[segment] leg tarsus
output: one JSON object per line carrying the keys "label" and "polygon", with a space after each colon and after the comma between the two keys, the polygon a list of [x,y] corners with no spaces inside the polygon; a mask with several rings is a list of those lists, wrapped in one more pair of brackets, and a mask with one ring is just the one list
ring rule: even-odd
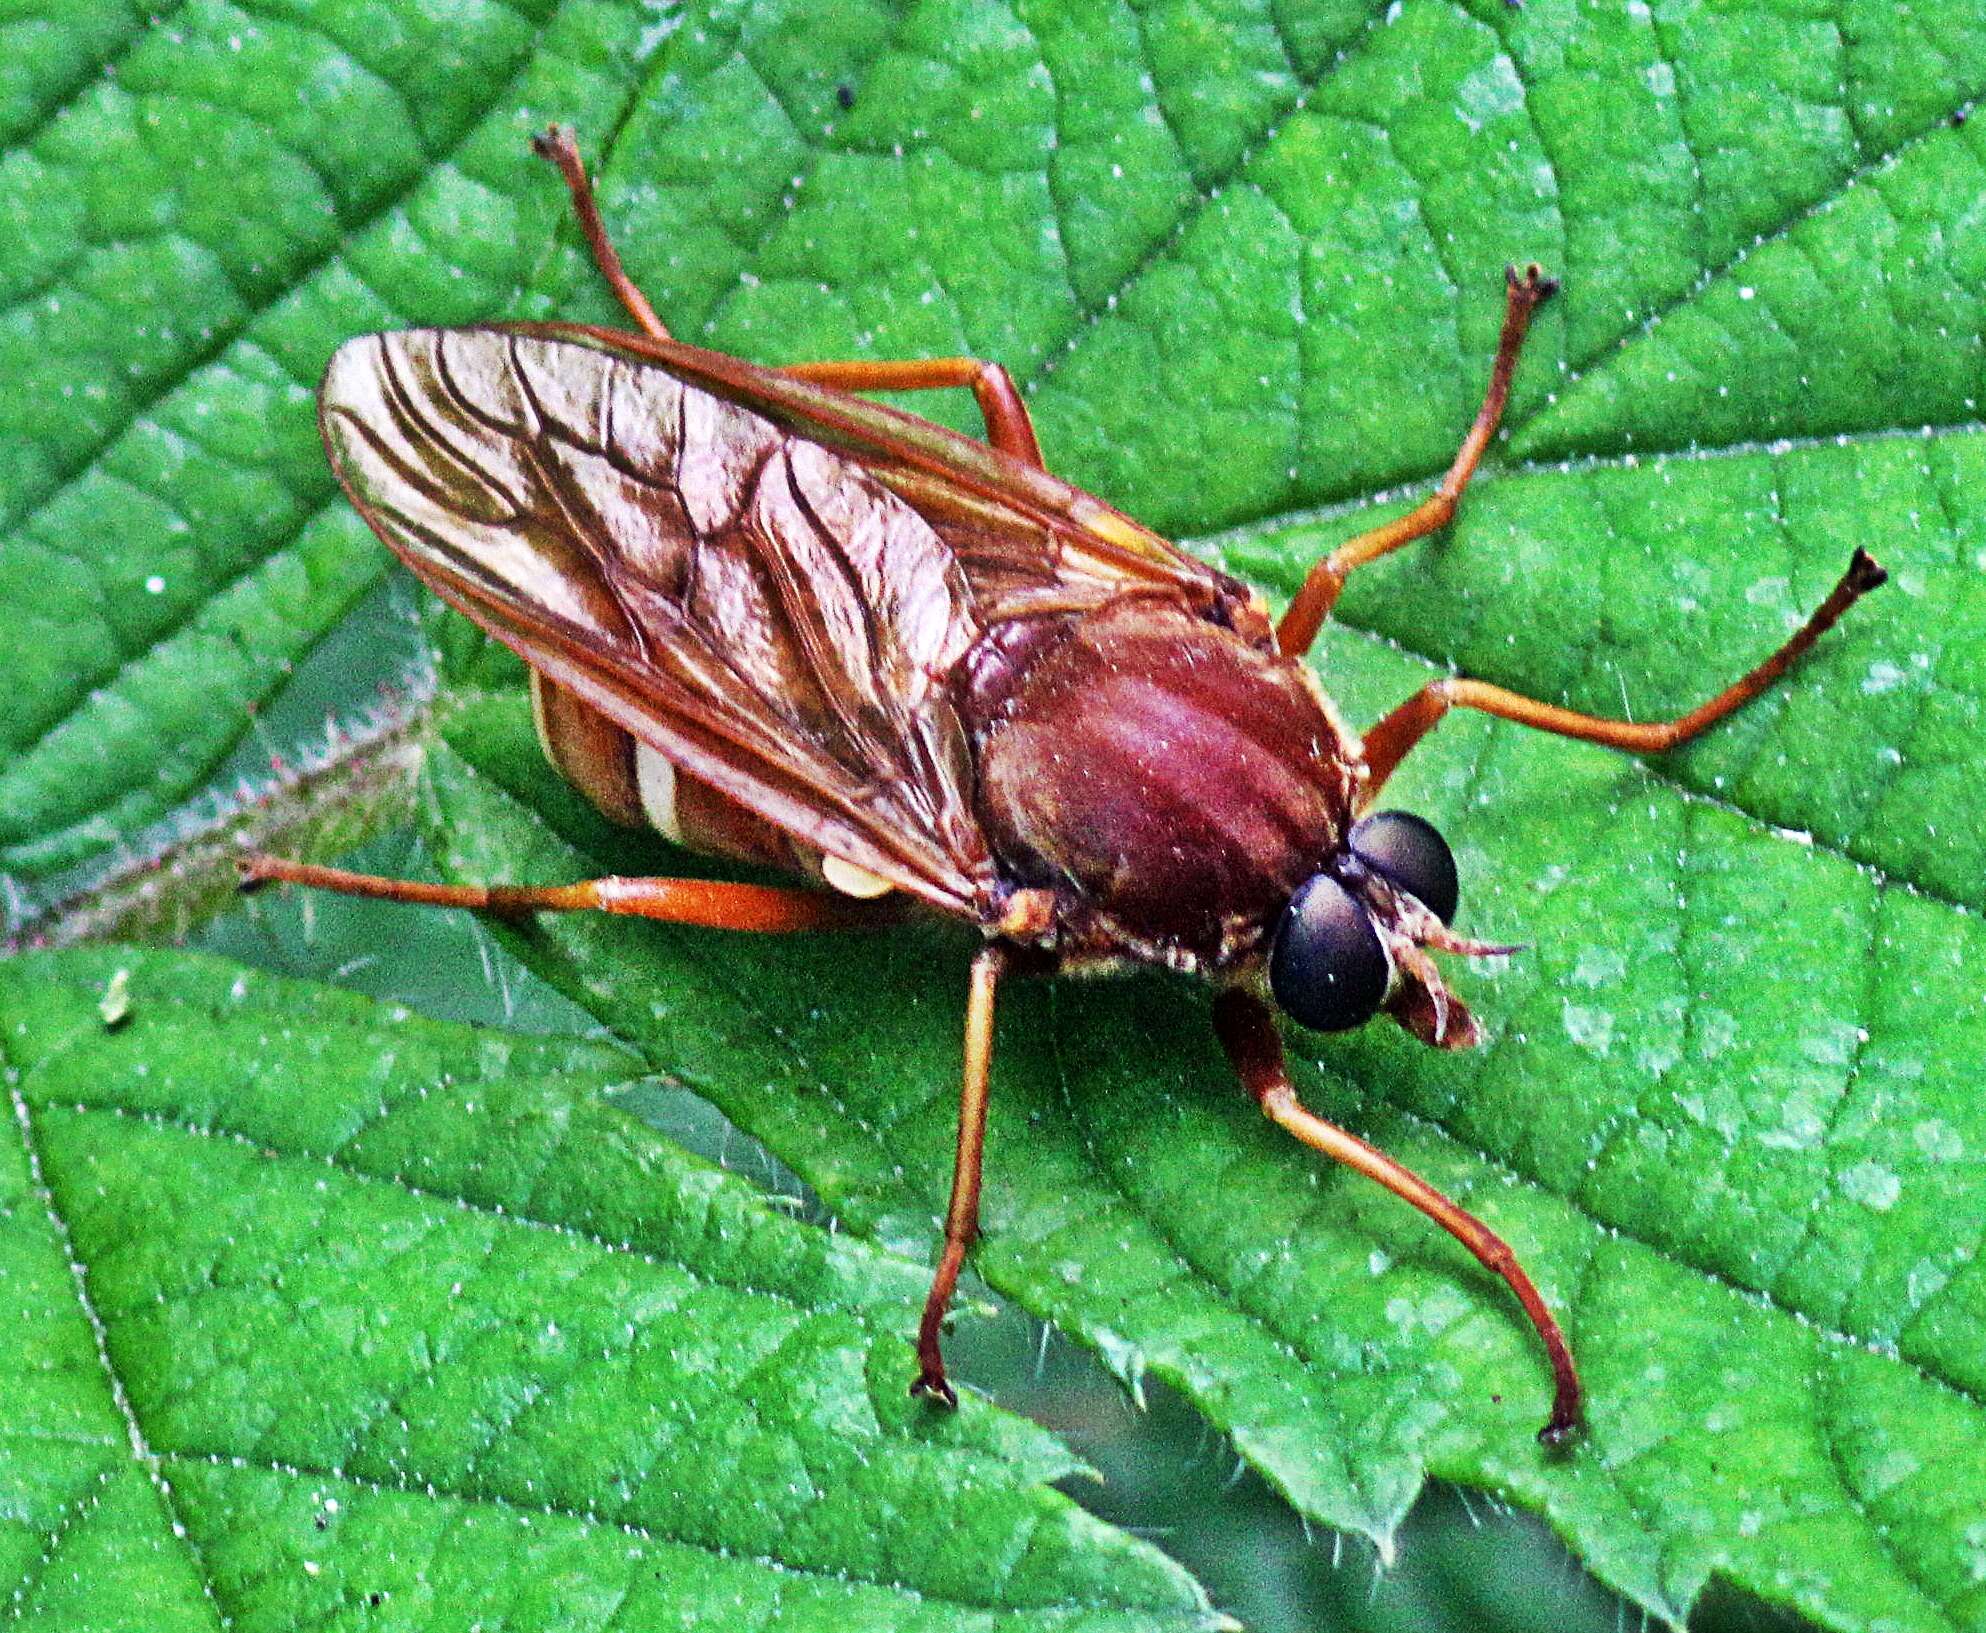
{"label": "leg tarsus", "polygon": [[1670,720],[1642,723],[1611,720],[1536,700],[1486,682],[1456,677],[1434,681],[1382,718],[1364,737],[1368,778],[1362,799],[1369,804],[1401,761],[1453,707],[1469,707],[1542,730],[1636,753],[1663,753],[1690,740],[1769,689],[1863,595],[1887,582],[1887,572],[1859,546],[1832,592],[1789,640],[1731,686],[1686,714]]}
{"label": "leg tarsus", "polygon": [[1521,273],[1514,264],[1505,267],[1507,299],[1524,302],[1534,309],[1559,291],[1560,283],[1558,279],[1546,275],[1538,262],[1526,263]]}
{"label": "leg tarsus", "polygon": [[1849,591],[1851,600],[1882,586],[1888,582],[1888,573],[1865,549],[1858,546],[1853,552],[1850,563],[1839,588]]}
{"label": "leg tarsus", "polygon": [[919,1372],[909,1389],[913,1396],[928,1399],[948,1409],[957,1409],[957,1395],[947,1376],[940,1346],[939,1335],[964,1258],[964,1248],[947,1241],[924,1308],[916,1345]]}
{"label": "leg tarsus", "polygon": [[1512,1289],[1544,1344],[1554,1375],[1554,1396],[1549,1418],[1539,1437],[1545,1444],[1556,1444],[1575,1431],[1581,1422],[1581,1387],[1571,1353],[1558,1322],[1508,1244],[1475,1217],[1397,1161],[1361,1139],[1306,1110],[1285,1071],[1281,1039],[1272,1013],[1259,999],[1239,988],[1228,988],[1216,997],[1214,1015],[1216,1032],[1237,1073],[1266,1116],[1299,1141],[1373,1179],[1444,1228]]}
{"label": "leg tarsus", "polygon": [[603,277],[642,332],[655,339],[669,339],[669,333],[642,292],[629,278],[597,208],[594,192],[571,129],[555,124],[531,139],[534,152],[554,164],[564,178],[577,216],[595,262]]}
{"label": "leg tarsus", "polygon": [[967,1252],[977,1234],[985,1130],[997,987],[1010,959],[1005,947],[993,942],[982,949],[973,962],[967,1012],[954,1176],[945,1225],[945,1245],[925,1303],[916,1343],[919,1372],[909,1392],[952,1408],[958,1398],[946,1375],[940,1344],[940,1330]]}
{"label": "leg tarsus", "polygon": [[1501,421],[1517,359],[1532,315],[1560,287],[1533,262],[1520,273],[1514,266],[1506,266],[1506,312],[1488,387],[1477,417],[1435,493],[1407,514],[1351,539],[1316,562],[1277,627],[1278,648],[1287,656],[1307,651],[1336,601],[1351,571],[1447,525]]}

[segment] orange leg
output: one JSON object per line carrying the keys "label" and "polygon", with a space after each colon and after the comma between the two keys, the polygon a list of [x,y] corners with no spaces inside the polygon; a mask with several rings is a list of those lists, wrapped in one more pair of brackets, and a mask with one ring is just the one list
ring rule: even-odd
{"label": "orange leg", "polygon": [[1859,597],[1885,583],[1887,573],[1859,547],[1833,591],[1793,636],[1762,663],[1719,694],[1681,717],[1660,722],[1634,723],[1601,718],[1529,698],[1485,682],[1461,678],[1436,680],[1384,717],[1364,737],[1369,778],[1363,798],[1369,804],[1402,759],[1453,706],[1469,707],[1562,736],[1582,739],[1638,753],[1660,753],[1684,743],[1755,698],[1778,680]]}
{"label": "orange leg", "polygon": [[1229,987],[1217,996],[1213,1015],[1218,1036],[1243,1083],[1272,1121],[1303,1143],[1373,1179],[1443,1227],[1512,1289],[1544,1343],[1554,1375],[1554,1394],[1550,1417],[1539,1437],[1546,1445],[1558,1442],[1579,1427],[1582,1389],[1561,1326],[1507,1244],[1484,1224],[1404,1166],[1361,1139],[1306,1110],[1285,1073],[1282,1042],[1269,1007],[1244,990]]}
{"label": "orange leg", "polygon": [[641,332],[655,339],[670,339],[669,333],[646,298],[627,275],[598,211],[596,200],[571,129],[555,125],[531,140],[534,151],[557,166],[566,182],[572,202],[596,265]]}
{"label": "orange leg", "polygon": [[[254,854],[239,863],[244,890],[282,881],[385,901],[483,911],[510,917],[535,912],[594,910],[733,930],[772,932],[871,927],[892,922],[899,916],[893,903],[858,902],[824,893],[742,884],[678,879],[609,877],[560,886],[522,887],[435,884],[381,877]],[[967,1252],[977,1233],[997,985],[1010,960],[1006,948],[989,944],[974,960],[969,995],[954,1178],[945,1227],[945,1242],[924,1309],[916,1345],[920,1373],[911,1390],[955,1407],[958,1400],[945,1372],[938,1336]]]}
{"label": "orange leg", "polygon": [[[843,391],[912,390],[962,387],[972,389],[982,413],[992,447],[1037,467],[1043,464],[1030,417],[1007,371],[1001,365],[971,358],[958,357],[925,360],[798,363],[781,371],[802,379]],[[577,217],[599,270],[640,331],[654,339],[671,338],[648,300],[627,275],[598,210],[595,196],[571,131],[555,125],[532,140],[535,151],[558,167],[567,185]]]}
{"label": "orange leg", "polygon": [[609,877],[556,886],[448,885],[387,878],[253,854],[238,863],[244,890],[284,881],[384,901],[482,911],[509,918],[537,912],[594,911],[717,928],[765,933],[872,927],[895,920],[895,904],[863,902],[825,892],[690,879]]}
{"label": "orange leg", "polygon": [[963,387],[972,389],[984,420],[990,446],[1039,469],[1044,465],[1028,410],[1004,366],[969,357],[898,361],[832,361],[787,365],[780,372],[814,383],[845,391],[912,390]]}
{"label": "orange leg", "polygon": [[1281,653],[1292,656],[1307,651],[1335,603],[1350,572],[1446,525],[1452,519],[1459,501],[1501,420],[1519,351],[1533,313],[1558,287],[1533,263],[1521,274],[1506,267],[1506,312],[1488,389],[1477,417],[1435,493],[1404,516],[1351,539],[1315,563],[1276,628]]}
{"label": "orange leg", "polygon": [[910,1391],[955,1408],[958,1399],[946,1376],[938,1335],[968,1249],[977,1235],[982,1166],[997,987],[1009,961],[1005,949],[996,943],[983,948],[973,963],[969,993],[954,1177],[946,1220],[944,1248],[925,1304],[916,1346],[920,1372]]}

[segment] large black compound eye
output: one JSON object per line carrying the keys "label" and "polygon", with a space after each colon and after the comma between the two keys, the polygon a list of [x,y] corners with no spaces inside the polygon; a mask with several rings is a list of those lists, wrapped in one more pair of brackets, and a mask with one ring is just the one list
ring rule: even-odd
{"label": "large black compound eye", "polygon": [[1386,995],[1391,976],[1390,962],[1366,909],[1332,877],[1318,873],[1297,890],[1281,918],[1270,955],[1269,982],[1278,1006],[1301,1024],[1319,1031],[1343,1031],[1362,1025],[1377,1012]]}
{"label": "large black compound eye", "polygon": [[1394,885],[1414,896],[1444,924],[1452,923],[1459,901],[1459,879],[1452,851],[1438,831],[1422,817],[1403,811],[1384,811],[1365,818],[1352,827],[1347,847],[1360,861]]}

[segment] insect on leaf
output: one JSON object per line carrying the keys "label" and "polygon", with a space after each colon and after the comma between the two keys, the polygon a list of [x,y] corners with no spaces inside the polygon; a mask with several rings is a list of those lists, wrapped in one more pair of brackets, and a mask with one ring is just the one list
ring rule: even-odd
{"label": "insect on leaf", "polygon": [[[1302,110],[1265,119],[1260,149],[1181,120],[1182,152],[1229,185],[1120,260],[1075,260],[1102,298],[1063,309],[954,301],[971,346],[1029,371],[1050,463],[1150,521],[1204,531],[1225,562],[1287,591],[1318,553],[1374,518],[1350,502],[1366,487],[1439,471],[1467,417],[1495,336],[1495,267],[1533,253],[1568,277],[1517,392],[1512,460],[1487,475],[1449,537],[1355,579],[1316,667],[1356,719],[1370,720],[1429,673],[1361,629],[1538,695],[1643,719],[1682,709],[1784,635],[1858,542],[1885,553],[1901,592],[1837,635],[1804,676],[1694,749],[1648,767],[1480,722],[1448,724],[1397,791],[1459,841],[1466,931],[1528,943],[1507,968],[1463,980],[1494,1041],[1480,1057],[1436,1060],[1383,1037],[1307,1047],[1306,1096],[1447,1186],[1507,1235],[1570,1317],[1595,1395],[1590,1440],[1561,1461],[1530,1447],[1543,1389],[1523,1330],[1467,1261],[1382,1197],[1278,1144],[1230,1088],[1194,999],[1161,985],[1015,993],[1002,1019],[981,1272],[1119,1368],[1179,1384],[1306,1513],[1385,1535],[1426,1473],[1491,1487],[1543,1512],[1604,1579],[1672,1618],[1720,1576],[1835,1627],[1964,1625],[1978,1610],[1964,1497],[1986,1477],[1972,1246],[1979,1110],[1959,1064],[1976,1044],[1977,775],[1959,738],[1976,693],[1925,609],[1970,622],[1968,477],[1985,445],[1965,426],[1980,367],[1904,314],[1975,310],[1963,259],[1933,233],[1899,244],[1878,218],[1947,219],[1979,172],[1977,122],[1945,124],[1962,84],[1877,110],[1902,43],[1869,36],[1851,90],[1878,151],[1727,129],[1715,194],[1690,157],[1741,40],[1772,36],[1764,15],[1682,39],[1654,20],[1579,21],[1535,7],[1483,23],[1409,6],[1397,22],[1320,48]],[[893,1241],[929,1240],[948,1162],[958,999],[926,942],[704,952],[680,933],[548,925],[526,955],[814,1179],[842,1215]],[[584,872],[603,854],[545,793],[512,714],[463,718],[431,835],[463,876]],[[632,268],[698,336],[776,356],[834,355],[886,297],[854,279],[810,307],[770,281],[733,289],[634,251]],[[1583,127],[1559,46],[1589,27],[1660,185],[1567,159],[1554,194],[1536,181]],[[849,229],[858,160],[830,142],[770,252]],[[627,130],[609,177],[667,169],[702,129],[686,101],[649,110]],[[1794,391],[1788,321],[1846,370],[1880,355],[1879,389]],[[649,193],[619,216],[631,244],[679,243],[712,201]],[[922,108],[862,129],[939,157],[948,126]],[[1813,264],[1878,266],[1883,288],[1814,286]],[[1758,93],[1791,120],[1800,83],[1753,60]],[[1378,199],[1421,214],[1425,236],[1385,234]],[[1756,376],[1765,446],[1732,416]]]}
{"label": "insect on leaf", "polygon": [[[1978,1037],[1986,842],[1980,756],[1982,276],[1976,203],[1986,182],[1977,8],[1472,4],[1157,9],[772,3],[672,19],[616,3],[482,10],[382,5],[301,28],[217,5],[160,20],[84,3],[14,39],[0,99],[8,405],[0,414],[0,598],[9,630],[0,720],[0,861],[10,915],[33,911],[170,824],[401,682],[416,648],[382,601],[352,621],[386,561],[324,467],[310,393],[337,343],[375,330],[514,318],[616,321],[519,134],[556,117],[580,124],[632,270],[681,335],[758,360],[976,353],[1023,382],[1054,469],[1284,594],[1320,551],[1381,514],[1365,496],[1432,481],[1473,408],[1498,324],[1497,269],[1536,257],[1566,282],[1533,334],[1510,425],[1451,533],[1354,578],[1317,667],[1361,722],[1446,665],[1572,705],[1653,719],[1782,637],[1856,544],[1876,549],[1895,581],[1790,684],[1688,751],[1647,767],[1454,720],[1398,790],[1458,842],[1465,929],[1528,944],[1507,967],[1457,977],[1494,1041],[1480,1058],[1436,1060],[1383,1038],[1302,1045],[1306,1096],[1458,1192],[1508,1235],[1571,1317],[1595,1397],[1590,1441],[1561,1462],[1537,1455],[1538,1362],[1495,1288],[1409,1213],[1278,1143],[1234,1097],[1193,998],[1166,985],[1016,992],[1001,1031],[981,1268],[997,1288],[1080,1336],[1124,1375],[1171,1379],[1304,1514],[1383,1535],[1429,1471],[1542,1512],[1602,1578],[1672,1620],[1716,1577],[1838,1629],[1978,1625],[1982,1415]],[[577,923],[535,937],[532,960],[788,1157],[854,1226],[926,1254],[951,1134],[959,946],[940,938],[776,948]],[[535,761],[520,696],[466,714],[432,765],[438,843],[464,875],[535,879],[676,857],[609,843]],[[197,1580],[136,1474],[94,1485],[120,1426],[75,1414],[33,1445],[35,1491],[88,1494],[43,1594],[126,1581],[191,1602]],[[135,966],[127,1021],[105,1032],[102,979],[76,984],[77,1038],[127,1049],[158,1016]],[[449,620],[445,685],[477,694],[505,674]],[[92,1378],[61,1252],[43,1242],[47,1297]],[[25,1580],[59,1519],[7,1541]],[[91,1115],[76,1124],[135,1139],[151,1125]],[[970,432],[970,405],[908,404]],[[190,1462],[176,1490],[237,1478]]]}

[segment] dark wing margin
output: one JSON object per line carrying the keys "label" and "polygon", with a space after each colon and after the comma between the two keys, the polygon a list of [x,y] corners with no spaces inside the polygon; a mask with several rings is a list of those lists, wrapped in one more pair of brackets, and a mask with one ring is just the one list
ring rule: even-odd
{"label": "dark wing margin", "polygon": [[939,907],[976,916],[986,911],[996,879],[972,810],[969,747],[950,700],[950,674],[983,627],[958,554],[910,504],[846,454],[710,391],[684,372],[579,331],[519,328],[403,331],[351,340],[333,358],[321,391],[320,422],[334,469],[361,516],[422,580],[532,665],[691,773],[816,847],[884,877]]}

